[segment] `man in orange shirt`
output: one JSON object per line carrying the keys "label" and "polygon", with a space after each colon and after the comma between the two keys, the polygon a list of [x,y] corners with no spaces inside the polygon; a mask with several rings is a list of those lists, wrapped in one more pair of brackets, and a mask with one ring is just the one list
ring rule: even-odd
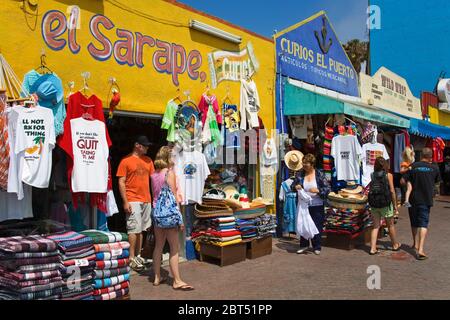
{"label": "man in orange shirt", "polygon": [[127,230],[129,236],[130,248],[130,267],[137,271],[144,269],[144,260],[140,255],[142,248],[143,240],[143,236],[142,232],[147,230],[151,225],[151,205],[152,201],[149,188],[150,177],[155,170],[152,159],[146,155],[151,144],[146,136],[141,136],[136,139],[133,152],[122,160],[118,168],[117,175],[119,178],[119,188],[121,196],[123,200],[123,207],[126,214]]}

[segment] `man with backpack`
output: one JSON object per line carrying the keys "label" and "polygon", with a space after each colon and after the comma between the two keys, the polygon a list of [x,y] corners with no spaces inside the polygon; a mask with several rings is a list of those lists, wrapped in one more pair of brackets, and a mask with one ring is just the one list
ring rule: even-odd
{"label": "man with backpack", "polygon": [[433,151],[429,148],[423,148],[421,156],[421,161],[414,163],[405,178],[408,181],[409,189],[412,185],[412,191],[410,200],[411,206],[409,209],[409,213],[412,230],[413,240],[413,246],[416,250],[418,260],[425,260],[429,257],[424,253],[424,245],[428,230],[429,218],[431,208],[433,205],[433,200],[436,185],[440,183],[440,174],[438,166],[433,163]]}
{"label": "man with backpack", "polygon": [[397,240],[394,219],[394,214],[398,214],[398,211],[396,203],[396,194],[394,186],[393,175],[388,172],[388,162],[382,157],[378,157],[375,162],[374,168],[374,172],[372,172],[369,195],[369,203],[374,224],[371,234],[371,244],[370,255],[378,254],[377,245],[378,234],[382,217],[386,220],[392,244],[392,251],[398,251],[402,245]]}

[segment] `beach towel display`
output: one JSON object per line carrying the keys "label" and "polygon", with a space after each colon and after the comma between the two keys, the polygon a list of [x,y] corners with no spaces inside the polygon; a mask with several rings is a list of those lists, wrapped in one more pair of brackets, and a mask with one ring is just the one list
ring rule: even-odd
{"label": "beach towel display", "polygon": [[95,261],[96,258],[92,239],[84,235],[71,231],[69,232],[64,232],[49,236],[46,238],[54,241],[58,244],[58,248],[61,259],[61,272],[64,286],[61,295],[61,300],[92,300],[93,292],[93,285]]}
{"label": "beach towel display", "polygon": [[94,230],[89,230],[80,233],[92,239],[94,255],[94,263],[93,300],[113,300],[119,298],[126,298],[129,294],[130,282],[129,251],[130,245],[128,241],[128,235],[116,232],[106,232]]}
{"label": "beach towel display", "polygon": [[18,237],[0,238],[0,300],[52,300],[59,299],[62,293],[63,285],[63,281],[60,270],[61,260],[56,242],[36,235],[37,236]]}

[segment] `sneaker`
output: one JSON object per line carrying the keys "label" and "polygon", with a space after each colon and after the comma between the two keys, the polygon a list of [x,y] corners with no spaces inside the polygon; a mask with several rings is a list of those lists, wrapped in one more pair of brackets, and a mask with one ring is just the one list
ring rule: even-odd
{"label": "sneaker", "polygon": [[320,255],[321,253],[321,251],[319,250],[314,250],[314,254],[316,255]]}
{"label": "sneaker", "polygon": [[148,259],[145,259],[139,255],[136,257],[135,257],[138,261],[139,262],[144,266],[149,265],[152,263],[152,260]]}
{"label": "sneaker", "polygon": [[404,205],[404,207],[409,208],[413,207],[412,206],[409,202],[405,202]]}
{"label": "sneaker", "polygon": [[305,251],[309,249],[306,247],[302,247],[304,248],[300,248],[297,252],[297,254],[301,254],[305,252]]}
{"label": "sneaker", "polygon": [[130,260],[130,268],[134,270],[135,271],[141,271],[145,268],[143,264],[141,264],[137,257],[135,257]]}

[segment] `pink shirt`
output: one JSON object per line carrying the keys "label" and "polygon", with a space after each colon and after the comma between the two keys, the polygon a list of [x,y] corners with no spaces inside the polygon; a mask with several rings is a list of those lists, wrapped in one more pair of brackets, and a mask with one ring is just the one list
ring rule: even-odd
{"label": "pink shirt", "polygon": [[[151,184],[153,196],[153,207],[155,207],[161,191],[163,186],[164,186],[166,174],[168,171],[168,169],[163,169],[162,171],[156,172],[151,175]],[[179,180],[177,176],[176,177],[176,197],[178,202],[182,202],[183,201],[183,197],[182,192],[179,186]]]}

